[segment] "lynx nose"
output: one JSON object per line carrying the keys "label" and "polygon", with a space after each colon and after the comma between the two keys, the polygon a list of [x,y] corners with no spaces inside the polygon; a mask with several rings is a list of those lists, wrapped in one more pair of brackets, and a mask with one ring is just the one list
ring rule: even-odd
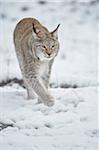
{"label": "lynx nose", "polygon": [[51,54],[51,51],[47,52],[47,54],[50,58]]}
{"label": "lynx nose", "polygon": [[52,54],[48,53],[48,57],[49,56]]}

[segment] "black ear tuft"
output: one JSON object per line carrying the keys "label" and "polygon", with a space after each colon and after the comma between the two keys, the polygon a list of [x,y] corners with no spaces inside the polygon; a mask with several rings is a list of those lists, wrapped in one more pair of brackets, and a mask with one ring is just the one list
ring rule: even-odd
{"label": "black ear tuft", "polygon": [[36,28],[34,27],[34,23],[32,24],[33,28],[33,30],[36,34]]}
{"label": "black ear tuft", "polygon": [[53,32],[57,31],[60,25],[59,23],[58,26],[56,28]]}
{"label": "black ear tuft", "polygon": [[60,25],[59,23],[57,27],[55,28],[57,29],[53,29],[55,30],[51,32],[51,34],[54,38],[58,39],[58,29]]}

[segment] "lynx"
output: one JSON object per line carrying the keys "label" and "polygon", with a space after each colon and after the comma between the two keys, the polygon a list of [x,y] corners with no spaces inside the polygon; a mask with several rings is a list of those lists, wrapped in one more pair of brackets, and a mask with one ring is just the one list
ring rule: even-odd
{"label": "lynx", "polygon": [[58,32],[59,24],[57,27],[54,31],[50,32],[49,32],[47,28],[42,25],[39,21],[33,18],[25,18],[21,20],[20,21],[16,26],[14,32],[14,41],[15,49],[19,64],[22,74],[25,86],[27,90],[28,99],[33,99],[37,97],[38,97],[38,102],[41,102],[48,106],[53,106],[55,101],[55,99],[50,93],[48,90],[49,86],[49,82],[51,71],[52,65],[54,60],[57,55],[59,50]]}

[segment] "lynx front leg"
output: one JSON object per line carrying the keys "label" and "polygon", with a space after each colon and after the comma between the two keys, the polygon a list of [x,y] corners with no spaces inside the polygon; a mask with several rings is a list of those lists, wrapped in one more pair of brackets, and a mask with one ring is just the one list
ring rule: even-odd
{"label": "lynx front leg", "polygon": [[[46,68],[46,73],[45,71],[42,77],[42,81],[46,89],[50,88],[49,87],[49,83],[51,72],[51,68],[54,60],[51,60],[49,63],[47,70]],[[38,103],[41,103],[42,102],[41,97],[38,97]]]}
{"label": "lynx front leg", "polygon": [[42,79],[37,77],[33,79],[32,80],[32,87],[37,95],[38,95],[40,99],[45,105],[49,106],[53,106],[54,104],[54,99],[50,94],[43,84],[41,80]]}
{"label": "lynx front leg", "polygon": [[51,70],[54,59],[50,60],[50,61],[47,67],[47,68],[44,73],[42,77],[42,80],[46,88],[48,89],[49,85],[50,76],[51,74]]}
{"label": "lynx front leg", "polygon": [[42,81],[46,89],[50,88],[49,87],[49,81],[50,75],[46,74],[48,75],[42,77]]}
{"label": "lynx front leg", "polygon": [[27,89],[27,99],[36,99],[37,97],[36,93],[32,90],[34,89]]}
{"label": "lynx front leg", "polygon": [[30,85],[29,87],[29,81],[28,83],[27,78],[24,78],[24,82],[27,92],[27,97],[28,101],[30,99],[36,99],[37,98],[37,94],[34,92],[33,87],[32,89]]}
{"label": "lynx front leg", "polygon": [[[42,77],[42,82],[46,89],[48,90],[49,86],[49,84],[50,74],[45,74],[47,75]],[[41,97],[38,97],[38,103],[41,103],[42,102]]]}

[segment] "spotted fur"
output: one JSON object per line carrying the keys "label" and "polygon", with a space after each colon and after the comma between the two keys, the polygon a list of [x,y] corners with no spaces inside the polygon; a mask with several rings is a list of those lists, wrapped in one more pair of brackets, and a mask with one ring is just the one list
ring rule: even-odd
{"label": "spotted fur", "polygon": [[51,95],[48,90],[49,82],[51,72],[51,68],[54,60],[59,51],[58,32],[57,34],[59,25],[57,27],[54,31],[50,32],[49,32],[47,28],[42,25],[41,24],[39,21],[33,18],[24,18],[17,24],[15,29],[14,32],[14,43],[17,56],[20,67],[25,85],[27,90],[28,95],[28,99],[33,99],[36,97],[38,97],[38,101],[43,103],[48,106],[52,106],[54,103],[54,97],[52,96]]}

